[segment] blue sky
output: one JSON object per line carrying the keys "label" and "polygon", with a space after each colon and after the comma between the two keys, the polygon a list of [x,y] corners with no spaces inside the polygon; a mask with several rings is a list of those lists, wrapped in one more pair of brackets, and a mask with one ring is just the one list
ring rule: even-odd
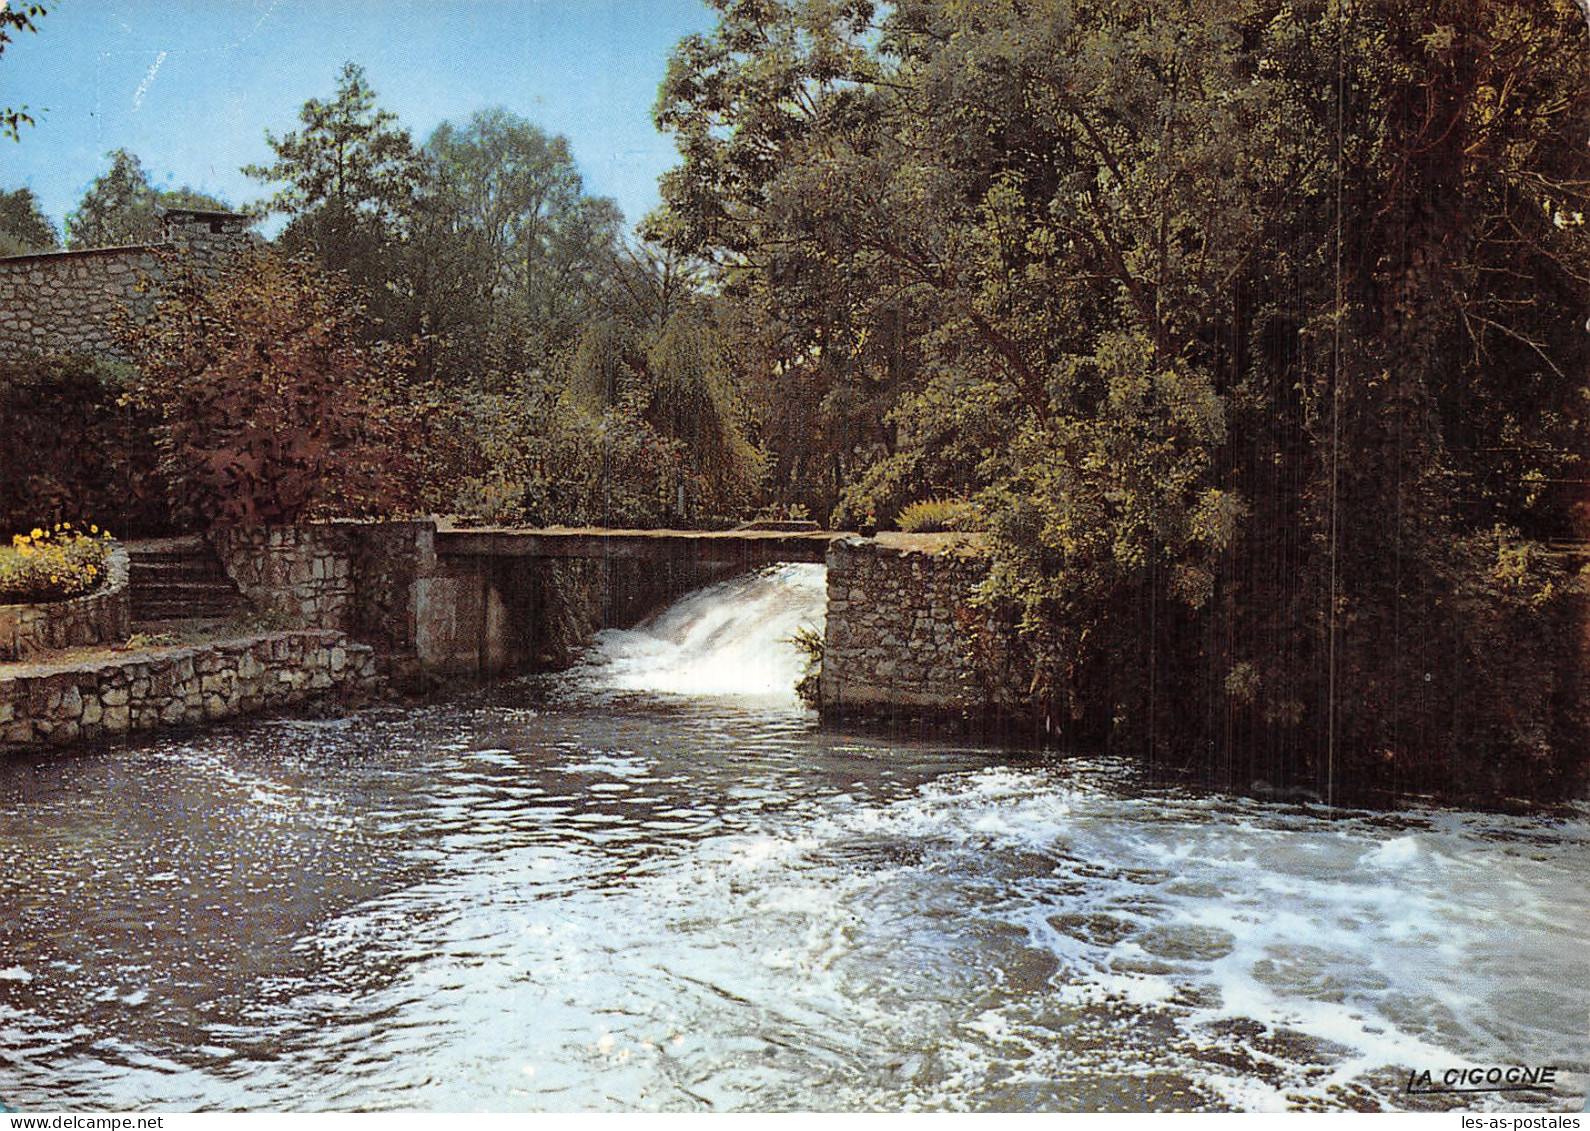
{"label": "blue sky", "polygon": [[158,188],[186,185],[239,205],[267,196],[266,186],[239,173],[244,164],[270,161],[265,129],[280,135],[297,128],[298,109],[308,97],[330,97],[343,62],[361,63],[382,107],[394,112],[420,144],[441,121],[464,122],[475,110],[501,105],[550,133],[568,136],[589,193],[615,197],[631,227],[657,204],[656,179],[677,157],[669,141],[652,129],[650,113],[669,52],[682,36],[714,26],[713,14],[696,0],[62,0],[37,22],[38,34],[16,36],[0,58],[0,106],[28,105],[38,122],[16,143],[0,138],[0,190],[29,186],[57,226],[109,164],[104,153],[122,147],[138,155]]}

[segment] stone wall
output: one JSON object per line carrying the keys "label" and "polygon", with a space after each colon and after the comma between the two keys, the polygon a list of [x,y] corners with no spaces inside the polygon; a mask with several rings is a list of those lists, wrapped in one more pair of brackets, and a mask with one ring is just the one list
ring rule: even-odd
{"label": "stone wall", "polygon": [[991,707],[971,658],[973,626],[979,622],[969,602],[974,588],[987,574],[988,562],[956,535],[882,535],[875,539],[847,538],[832,543],[827,560],[828,601],[820,689],[821,711],[826,718],[901,717],[966,718],[983,715]]}
{"label": "stone wall", "polygon": [[208,537],[221,563],[244,597],[260,612],[273,613],[298,626],[347,631],[353,618],[354,571],[346,540],[332,523],[301,526],[238,527],[213,530]]}
{"label": "stone wall", "polygon": [[289,527],[219,530],[209,536],[224,569],[252,604],[295,625],[344,631],[374,647],[382,675],[398,690],[418,691],[438,682],[474,679],[569,664],[599,627],[630,626],[665,602],[722,576],[724,567],[677,561],[558,559],[439,549],[435,519],[372,522],[340,520]]}
{"label": "stone wall", "polygon": [[722,554],[700,561],[669,547],[653,557],[525,557],[495,543],[490,531],[439,527],[435,518],[418,520],[369,522],[342,520],[246,533],[211,534],[224,566],[243,592],[262,608],[273,609],[300,625],[338,629],[374,646],[381,673],[398,691],[421,691],[435,684],[567,666],[582,653],[596,630],[631,626],[677,597],[735,572],[734,563]]}
{"label": "stone wall", "polygon": [[246,238],[247,217],[192,210],[173,210],[166,215],[167,242],[163,244],[35,254],[0,258],[0,354],[78,352],[125,359],[116,325],[122,317],[143,318],[152,307],[163,272],[161,257],[173,253],[189,257],[202,272],[213,272]]}
{"label": "stone wall", "polygon": [[127,552],[118,545],[111,552],[106,564],[106,579],[99,590],[76,598],[39,604],[0,605],[0,660],[26,659],[52,649],[126,641],[130,633],[129,562]]}
{"label": "stone wall", "polygon": [[358,703],[373,694],[380,684],[370,647],[350,643],[337,632],[299,631],[264,634],[211,644],[151,650],[105,659],[32,664],[0,675],[0,749],[50,745],[142,731],[198,725],[253,712],[329,699]]}
{"label": "stone wall", "polygon": [[[482,602],[481,582],[437,562],[434,519],[399,521],[336,520],[302,525],[212,531],[208,537],[225,571],[256,610],[272,613],[294,626],[342,631],[374,647],[381,675],[400,691],[424,690],[432,675],[478,674],[480,643],[471,636],[461,641],[457,622],[477,620],[472,608]],[[455,660],[449,651],[467,651],[468,664]]]}

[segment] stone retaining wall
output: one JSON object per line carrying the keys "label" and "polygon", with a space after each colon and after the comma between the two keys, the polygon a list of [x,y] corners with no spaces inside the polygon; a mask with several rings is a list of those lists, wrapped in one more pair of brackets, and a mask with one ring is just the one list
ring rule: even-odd
{"label": "stone retaining wall", "polygon": [[448,571],[439,567],[435,546],[435,519],[378,521],[338,520],[302,525],[212,531],[209,538],[224,569],[255,608],[277,614],[295,626],[338,630],[374,647],[381,674],[397,689],[414,693],[426,689],[447,666],[437,662],[435,637],[451,630],[457,598],[449,589]]}
{"label": "stone retaining wall", "polygon": [[353,613],[354,588],[351,558],[345,537],[339,537],[334,524],[314,524],[297,527],[281,526],[217,529],[208,536],[223,567],[245,597],[261,612],[273,612],[303,626],[343,631],[349,629]]}
{"label": "stone retaining wall", "polygon": [[126,551],[119,546],[113,548],[106,564],[106,580],[98,591],[76,598],[39,604],[0,605],[0,660],[26,659],[52,649],[126,641],[130,633],[129,561]]}
{"label": "stone retaining wall", "polygon": [[188,256],[201,272],[213,272],[246,238],[247,217],[192,210],[172,210],[166,217],[168,243],[60,252],[51,252],[0,258],[0,353],[89,353],[126,360],[117,324],[126,315],[138,320],[148,315],[157,294],[155,286],[163,275],[161,256],[173,253]]}
{"label": "stone retaining wall", "polygon": [[371,648],[348,642],[339,632],[299,631],[256,635],[210,644],[140,651],[129,656],[25,665],[0,675],[0,749],[67,744],[77,740],[196,725],[250,713],[326,699],[356,702],[372,696],[380,687]]}
{"label": "stone retaining wall", "polygon": [[967,717],[985,712],[990,706],[971,658],[973,627],[980,621],[969,602],[974,588],[987,574],[988,562],[953,536],[882,535],[876,539],[847,538],[832,543],[827,560],[828,601],[820,689],[821,713],[826,717]]}

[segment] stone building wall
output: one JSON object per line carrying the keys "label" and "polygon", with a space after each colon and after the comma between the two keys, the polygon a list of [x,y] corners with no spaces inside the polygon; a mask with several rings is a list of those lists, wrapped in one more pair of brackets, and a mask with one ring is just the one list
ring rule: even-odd
{"label": "stone building wall", "polygon": [[123,317],[138,319],[147,316],[158,293],[158,284],[163,275],[162,257],[172,254],[188,257],[202,272],[212,273],[247,240],[247,216],[193,210],[172,210],[166,214],[167,242],[161,244],[33,254],[0,258],[0,355],[27,353],[85,353],[126,360],[117,327]]}
{"label": "stone building wall", "polygon": [[115,736],[131,732],[195,726],[248,713],[330,699],[356,703],[374,695],[380,683],[371,649],[324,630],[264,634],[206,645],[162,649],[97,660],[67,660],[29,665],[0,676],[0,750]]}
{"label": "stone building wall", "polygon": [[954,535],[882,535],[875,539],[845,538],[832,543],[827,560],[828,600],[820,688],[821,711],[825,717],[922,717],[963,718],[981,714],[991,707],[971,658],[973,626],[979,622],[969,602],[974,588],[987,574],[988,562]]}
{"label": "stone building wall", "polygon": [[111,553],[106,563],[106,580],[99,590],[77,598],[39,604],[0,605],[0,660],[23,660],[51,649],[126,641],[130,633],[129,561],[126,551],[118,546]]}

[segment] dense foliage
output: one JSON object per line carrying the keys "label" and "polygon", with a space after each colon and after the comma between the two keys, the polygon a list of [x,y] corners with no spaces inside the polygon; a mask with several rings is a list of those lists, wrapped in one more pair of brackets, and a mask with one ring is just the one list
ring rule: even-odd
{"label": "dense foliage", "polygon": [[410,328],[435,340],[434,367],[455,381],[499,390],[514,383],[515,375],[546,372],[572,343],[581,325],[602,313],[604,293],[614,270],[621,216],[612,200],[586,195],[566,138],[548,136],[530,123],[500,108],[476,113],[466,125],[440,124],[424,146],[411,241]]}
{"label": "dense foliage", "polygon": [[[223,521],[274,521],[339,506],[367,512],[410,506],[493,521],[651,526],[732,522],[753,508],[764,488],[763,466],[711,302],[688,265],[619,240],[621,218],[611,200],[586,195],[568,143],[501,109],[482,111],[460,126],[444,122],[422,148],[377,100],[360,67],[347,65],[331,98],[308,100],[294,132],[266,135],[277,160],[245,171],[278,186],[256,209],[287,216],[271,256],[248,254],[219,282],[172,258],[159,318],[132,333],[144,379],[112,422],[128,457],[116,471],[141,471],[134,502],[153,492],[158,514],[103,510],[92,438],[105,433],[100,408],[123,394],[61,359],[26,365],[10,383],[24,459],[8,467],[15,516],[109,513],[129,532]],[[156,192],[136,155],[119,150],[67,222],[71,247],[155,242],[166,206],[225,206],[187,191]],[[26,188],[0,197],[0,252],[49,248],[55,235]],[[153,472],[156,437],[171,497]],[[391,459],[368,456],[377,439],[392,446]]]}
{"label": "dense foliage", "polygon": [[463,125],[444,123],[419,147],[392,114],[380,108],[361,68],[349,63],[342,71],[334,98],[305,103],[297,132],[268,137],[278,160],[248,173],[283,186],[263,206],[288,216],[279,246],[313,255],[327,269],[343,273],[367,310],[365,337],[411,349],[417,378],[435,385],[430,474],[419,487],[426,506],[497,521],[580,522],[639,525],[723,520],[743,512],[761,486],[761,461],[746,432],[739,392],[710,312],[675,262],[620,244],[621,216],[611,200],[587,195],[567,142],[500,108],[479,112]]}
{"label": "dense foliage", "polygon": [[153,315],[126,332],[138,369],[128,400],[154,416],[153,434],[178,517],[203,524],[288,523],[325,513],[361,515],[393,512],[410,503],[418,476],[411,453],[418,448],[423,401],[404,387],[408,359],[399,347],[364,342],[361,305],[345,284],[308,262],[263,249],[243,253],[213,282],[173,256]]}
{"label": "dense foliage", "polygon": [[132,377],[128,366],[88,358],[20,356],[0,360],[0,428],[4,431],[6,457],[0,460],[0,528],[29,530],[37,522],[48,528],[61,521],[83,528],[92,522],[107,522],[125,536],[148,536],[170,533],[166,490],[160,476],[148,416],[123,401]]}
{"label": "dense foliage", "polygon": [[665,208],[650,230],[674,252],[711,261],[777,479],[843,524],[939,495],[976,495],[997,556],[984,597],[996,625],[985,650],[1031,715],[1072,741],[1117,744],[1233,782],[1287,779],[1337,789],[1552,794],[1583,782],[1587,741],[1583,662],[1584,577],[1551,543],[1576,536],[1587,435],[1587,100],[1583,20],[1570,1],[1354,0],[985,0],[877,5],[860,0],[717,0],[719,29],[680,44],[658,100],[657,123],[677,136],[684,162],[664,179]]}

